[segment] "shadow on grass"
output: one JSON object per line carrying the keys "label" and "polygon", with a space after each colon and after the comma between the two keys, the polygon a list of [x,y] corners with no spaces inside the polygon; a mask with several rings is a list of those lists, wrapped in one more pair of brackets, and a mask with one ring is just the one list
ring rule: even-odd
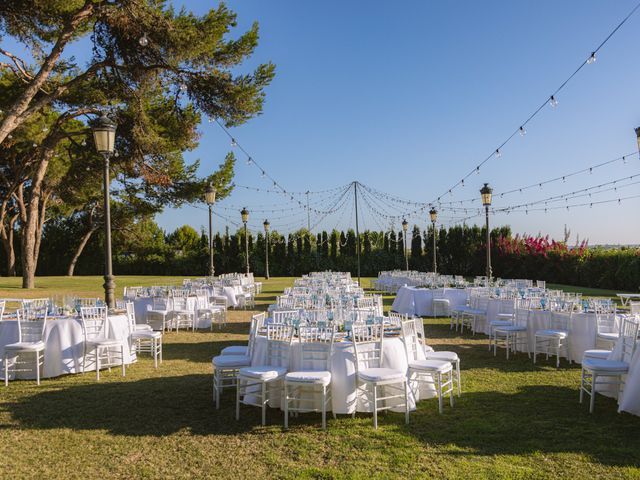
{"label": "shadow on grass", "polygon": [[[444,416],[437,414],[436,399],[423,401],[411,416],[411,423],[405,427],[402,414],[388,414],[381,418],[381,429],[394,429],[438,449],[445,455],[521,455],[543,453],[574,453],[587,455],[604,464],[624,466],[640,465],[640,419],[624,414],[616,414],[614,400],[598,397],[596,414],[589,416],[586,405],[578,405],[576,389],[541,385],[523,387],[513,393],[495,392],[471,392],[458,399],[454,409],[446,408]],[[6,409],[22,429],[42,429],[105,430],[114,435],[161,437],[185,430],[194,435],[234,435],[250,432],[279,435],[282,416],[281,410],[269,409],[267,430],[260,427],[260,409],[243,406],[240,421],[234,419],[234,391],[224,392],[221,410],[215,410],[211,396],[211,375],[202,374],[158,378],[116,383],[97,383],[38,393],[17,403],[4,404]],[[341,415],[337,421],[330,418],[328,428],[342,428],[349,423],[349,435],[374,435],[368,415],[362,414],[355,420]],[[296,436],[298,429],[319,423],[319,415],[309,414],[292,420],[290,435]]]}

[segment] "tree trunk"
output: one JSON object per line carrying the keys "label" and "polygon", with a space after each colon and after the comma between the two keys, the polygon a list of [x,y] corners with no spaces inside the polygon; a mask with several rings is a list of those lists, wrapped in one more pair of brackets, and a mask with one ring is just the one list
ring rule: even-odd
{"label": "tree trunk", "polygon": [[9,225],[0,230],[0,236],[5,252],[5,257],[7,261],[7,276],[12,277],[16,277],[16,264],[14,240],[14,227],[18,217],[16,213],[9,220]]}
{"label": "tree trunk", "polygon": [[73,276],[75,267],[77,262],[85,247],[92,235],[97,229],[97,227],[92,227],[82,238],[72,258],[67,271],[67,276]]}

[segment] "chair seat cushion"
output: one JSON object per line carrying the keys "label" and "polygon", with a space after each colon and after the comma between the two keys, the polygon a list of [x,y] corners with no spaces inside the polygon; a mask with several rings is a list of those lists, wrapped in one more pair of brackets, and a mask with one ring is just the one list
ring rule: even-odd
{"label": "chair seat cushion", "polygon": [[223,368],[226,367],[246,367],[250,366],[251,362],[250,356],[242,355],[222,355],[213,357],[212,361],[214,368],[217,367]]}
{"label": "chair seat cushion", "polygon": [[464,305],[462,306],[453,307],[452,309],[452,312],[462,313],[468,311],[472,309],[472,308],[466,305]]}
{"label": "chair seat cushion", "polygon": [[138,331],[135,331],[131,333],[131,337],[134,339],[159,339],[162,337],[162,333],[158,331],[148,330],[142,330]]}
{"label": "chair seat cushion", "polygon": [[451,370],[452,368],[450,361],[441,360],[433,359],[428,359],[424,360],[416,360],[409,363],[409,368],[411,369],[424,371],[429,372],[438,372],[443,373]]}
{"label": "chair seat cushion", "polygon": [[459,359],[458,354],[452,351],[433,351],[425,354],[427,360],[441,360],[451,362],[458,361]]}
{"label": "chair seat cushion", "polygon": [[509,320],[509,319],[513,319],[515,318],[515,314],[513,313],[500,313],[496,315],[496,319],[500,321]]}
{"label": "chair seat cushion", "polygon": [[465,310],[464,309],[463,313],[473,315],[484,315],[487,313],[483,310],[473,308],[469,308]]}
{"label": "chair seat cushion", "polygon": [[[283,376],[287,373],[287,369],[285,367],[263,366],[257,366],[253,367],[249,367],[241,368],[239,372],[241,376],[255,379],[263,381],[267,381],[276,379]],[[223,358],[227,356],[222,356]]]}
{"label": "chair seat cushion", "polygon": [[97,346],[121,346],[123,343],[123,341],[118,339],[104,338],[96,338],[85,341],[88,345]]}
{"label": "chair seat cushion", "polygon": [[330,384],[331,380],[331,373],[328,371],[298,371],[294,372],[286,373],[285,380],[287,382],[306,383],[322,385],[326,386]]}
{"label": "chair seat cushion", "polygon": [[401,380],[405,378],[405,374],[401,371],[388,368],[366,368],[358,372],[358,376],[363,380],[376,382],[380,381]]}
{"label": "chair seat cushion", "polygon": [[222,355],[247,355],[248,353],[248,346],[236,345],[232,346],[229,346],[222,349],[221,354]]}
{"label": "chair seat cushion", "polygon": [[434,351],[433,347],[432,347],[428,345],[423,345],[423,350],[425,354],[429,353]]}
{"label": "chair seat cushion", "polygon": [[623,373],[629,370],[629,364],[625,362],[599,359],[591,358],[586,358],[582,364],[583,368],[593,371],[598,372],[598,371],[605,372],[618,372]]}
{"label": "chair seat cushion", "polygon": [[594,359],[600,359],[604,360],[608,359],[609,355],[611,354],[611,350],[597,349],[590,349],[592,350],[588,350],[584,351],[583,355],[583,359],[591,358]]}
{"label": "chair seat cushion", "polygon": [[443,298],[433,298],[432,301],[434,303],[438,303],[445,304],[449,305],[450,303],[449,299]]}
{"label": "chair seat cushion", "polygon": [[499,334],[500,333],[509,333],[526,332],[527,328],[523,326],[511,325],[506,325],[504,326],[499,326],[495,328],[494,332]]}
{"label": "chair seat cushion", "polygon": [[564,330],[548,329],[544,329],[546,330],[542,330],[536,331],[535,335],[537,336],[550,337],[554,337],[565,338],[568,336],[568,332]]}
{"label": "chair seat cushion", "polygon": [[508,320],[493,320],[489,322],[490,326],[496,327],[501,326],[509,326],[513,324],[513,322]]}
{"label": "chair seat cushion", "polygon": [[4,348],[5,350],[20,351],[34,351],[42,350],[46,347],[43,341],[39,341],[37,342],[18,342],[10,344],[5,345]]}
{"label": "chair seat cushion", "polygon": [[614,341],[618,340],[620,336],[619,333],[611,332],[601,332],[597,334],[598,338],[606,340]]}
{"label": "chair seat cushion", "polygon": [[135,331],[151,331],[153,330],[151,326],[147,324],[136,324],[135,327]]}

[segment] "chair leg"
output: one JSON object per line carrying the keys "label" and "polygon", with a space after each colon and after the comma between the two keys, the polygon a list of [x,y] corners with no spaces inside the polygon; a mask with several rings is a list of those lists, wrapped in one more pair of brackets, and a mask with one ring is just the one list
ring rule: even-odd
{"label": "chair leg", "polygon": [[152,339],[152,345],[154,357],[154,366],[157,370],[158,366],[158,354],[157,345],[157,341],[154,337],[154,339]]}
{"label": "chair leg", "polygon": [[9,373],[8,364],[8,355],[5,351],[4,358],[4,362],[3,360],[4,368],[4,372],[5,386],[8,386],[9,382],[8,371]]}
{"label": "chair leg", "polygon": [[533,363],[536,364],[537,355],[538,343],[538,338],[536,337],[534,337],[534,348],[533,359]]}
{"label": "chair leg", "polygon": [[236,420],[239,420],[240,416],[240,396],[241,382],[239,377],[237,377],[236,380]]}
{"label": "chair leg", "polygon": [[36,378],[37,384],[39,387],[40,383],[40,352],[38,351],[36,351]]}
{"label": "chair leg", "polygon": [[596,382],[597,376],[594,371],[593,373],[592,371],[591,382],[591,388],[590,409],[590,413],[593,413],[594,409],[596,392]]}
{"label": "chair leg", "polygon": [[284,387],[284,429],[288,429],[289,407],[288,385],[285,380]]}
{"label": "chair leg", "polygon": [[327,387],[323,384],[322,391],[322,426],[323,430],[326,430],[326,413]]}
{"label": "chair leg", "polygon": [[266,425],[266,408],[267,404],[266,395],[266,383],[262,382],[261,384],[261,388],[262,416],[262,426]]}
{"label": "chair leg", "polygon": [[374,429],[377,429],[378,425],[377,410],[377,387],[374,383],[373,386],[373,409],[374,407],[373,415],[373,419]]}
{"label": "chair leg", "polygon": [[100,381],[100,372],[99,353],[99,347],[96,346],[94,349],[95,362],[96,372],[96,381]]}
{"label": "chair leg", "polygon": [[457,385],[458,397],[462,396],[461,395],[461,387],[460,368],[460,360],[457,360],[455,363],[457,381]]}
{"label": "chair leg", "polygon": [[122,376],[125,377],[126,375],[126,370],[124,358],[124,344],[122,344],[120,348],[121,352],[121,360]]}
{"label": "chair leg", "polygon": [[437,373],[437,383],[436,390],[438,394],[439,409],[439,413],[442,414],[443,412],[443,400],[442,377],[441,373]]}
{"label": "chair leg", "polygon": [[403,386],[405,394],[405,423],[409,425],[410,410],[408,400],[409,400],[408,393],[408,381],[405,379],[403,382]]}
{"label": "chair leg", "polygon": [[584,393],[585,377],[585,371],[583,367],[581,370],[581,379],[580,388],[579,403],[582,404],[583,400]]}

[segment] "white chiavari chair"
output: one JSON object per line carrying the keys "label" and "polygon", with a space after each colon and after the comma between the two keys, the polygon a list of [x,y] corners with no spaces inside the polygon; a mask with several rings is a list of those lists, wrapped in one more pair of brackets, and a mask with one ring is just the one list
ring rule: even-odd
{"label": "white chiavari chair", "polygon": [[[326,430],[326,417],[327,407],[331,401],[330,385],[331,381],[330,364],[335,334],[335,327],[324,328],[307,326],[298,328],[299,352],[299,369],[285,374],[284,387],[284,429],[288,428],[289,413],[322,412],[322,428]],[[321,394],[321,405],[319,409],[314,406],[316,393]]]}
{"label": "white chiavari chair", "polygon": [[[405,413],[405,422],[409,423],[409,409],[406,373],[402,371],[384,367],[383,360],[383,325],[378,323],[373,325],[353,325],[351,333],[355,357],[356,398],[365,400],[373,408],[373,425],[377,429],[378,422],[378,412],[399,407],[404,407]],[[379,388],[382,396],[379,396]]]}
{"label": "white chiavari chair", "polygon": [[518,306],[524,308],[516,308],[513,323],[509,325],[498,326],[493,329],[493,344],[494,356],[496,356],[498,346],[504,345],[507,361],[511,353],[515,354],[519,347],[527,351],[528,358],[530,354],[528,335],[529,316],[531,311],[528,304],[521,304]]}
{"label": "white chiavari chair", "polygon": [[107,338],[107,307],[81,307],[81,319],[85,340],[85,348],[83,359],[82,371],[85,372],[86,357],[93,351],[96,371],[96,380],[100,381],[100,370],[102,361],[101,354],[105,355],[107,359],[106,364],[110,371],[113,364],[111,359],[114,355],[119,358],[123,377],[126,375],[125,366],[125,341],[121,339]]}
{"label": "white chiavari chair", "polygon": [[169,315],[171,311],[169,307],[169,298],[167,297],[154,296],[152,299],[152,304],[147,306],[145,321],[149,325],[155,330],[159,330],[163,332],[171,328],[170,316]]}
{"label": "white chiavari chair", "polygon": [[277,324],[284,323],[292,323],[293,321],[298,319],[300,315],[298,310],[276,310],[272,312],[273,322]]}
{"label": "white chiavari chair", "polygon": [[16,312],[18,325],[18,342],[8,344],[4,346],[4,374],[5,386],[8,386],[9,380],[9,359],[14,358],[11,369],[15,372],[24,371],[32,371],[28,368],[20,368],[19,365],[31,364],[31,361],[26,361],[22,358],[32,354],[35,355],[35,363],[36,379],[37,385],[40,385],[41,371],[44,365],[44,352],[45,348],[44,339],[44,335],[47,318],[47,312],[46,308],[42,309],[33,308],[29,310],[21,309]]}
{"label": "white chiavari chair", "polygon": [[538,352],[546,354],[548,360],[549,356],[555,354],[557,358],[556,365],[559,369],[561,353],[563,352],[571,364],[571,358],[569,342],[570,335],[569,328],[572,319],[573,311],[573,306],[562,305],[558,310],[551,310],[549,317],[548,328],[536,331],[534,341],[534,353],[533,360],[535,364]]}
{"label": "white chiavari chair", "polygon": [[432,317],[442,316],[447,317],[451,317],[451,308],[449,299],[445,298],[445,293],[444,289],[437,288],[431,291],[432,295],[432,300],[431,304],[432,310]]}
{"label": "white chiavari chair", "polygon": [[290,325],[278,324],[268,324],[267,329],[267,364],[263,366],[250,366],[240,368],[237,376],[236,389],[236,420],[240,419],[240,404],[262,407],[262,425],[266,425],[266,408],[269,401],[268,387],[279,393],[284,378],[288,370],[294,327]]}
{"label": "white chiavari chair", "polygon": [[[454,407],[453,384],[453,368],[451,362],[443,360],[431,359],[422,359],[420,353],[422,346],[419,342],[415,320],[408,320],[402,323],[402,334],[405,345],[408,365],[408,378],[411,392],[416,400],[418,396],[419,383],[425,383],[434,385],[438,397],[439,407],[439,412],[443,414],[443,399],[448,393],[450,400],[450,406]],[[415,383],[416,387],[412,387]]]}
{"label": "white chiavari chair", "polygon": [[[609,360],[593,358],[587,358],[583,360],[582,367],[580,393],[580,402],[582,404],[584,393],[590,396],[590,414],[594,411],[596,388],[599,385],[613,385],[617,387],[618,398],[623,388],[625,377],[627,373],[637,345],[638,337],[638,323],[628,318],[624,318],[621,331],[622,343],[622,347],[620,360]],[[598,377],[603,378],[598,382]]]}
{"label": "white chiavari chair", "polygon": [[180,328],[186,328],[195,331],[196,317],[196,313],[194,309],[189,308],[188,296],[179,295],[172,298],[172,307],[170,312],[171,316],[171,325],[178,332]]}
{"label": "white chiavari chair", "polygon": [[148,353],[153,357],[155,369],[158,367],[158,360],[162,364],[162,332],[153,330],[150,328],[139,328],[142,327],[148,327],[148,325],[137,325],[135,319],[134,302],[126,302],[126,309],[129,327],[132,348],[135,353]]}

